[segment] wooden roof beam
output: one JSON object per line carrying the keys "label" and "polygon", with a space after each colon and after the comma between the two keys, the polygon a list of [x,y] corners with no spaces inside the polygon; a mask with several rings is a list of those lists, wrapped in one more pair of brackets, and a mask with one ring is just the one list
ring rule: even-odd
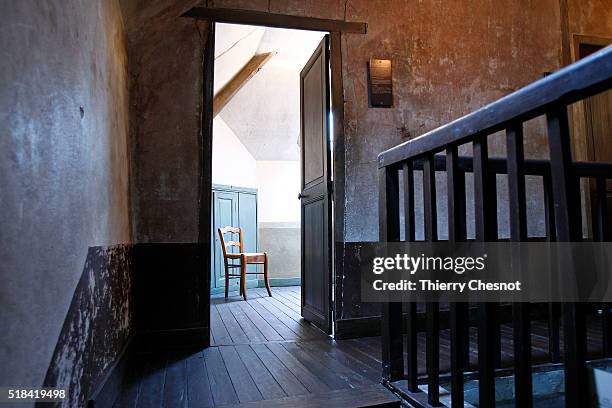
{"label": "wooden roof beam", "polygon": [[258,72],[259,72],[266,62],[270,60],[276,53],[274,52],[255,54],[236,75],[221,89],[217,93],[214,97],[213,104],[213,118],[217,116],[220,112],[247,82]]}

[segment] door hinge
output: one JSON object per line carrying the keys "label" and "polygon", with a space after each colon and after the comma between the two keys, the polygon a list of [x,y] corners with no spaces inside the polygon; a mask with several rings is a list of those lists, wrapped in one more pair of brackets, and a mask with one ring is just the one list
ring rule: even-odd
{"label": "door hinge", "polygon": [[333,185],[333,181],[328,181],[327,184],[327,191],[329,195],[333,195],[334,190]]}

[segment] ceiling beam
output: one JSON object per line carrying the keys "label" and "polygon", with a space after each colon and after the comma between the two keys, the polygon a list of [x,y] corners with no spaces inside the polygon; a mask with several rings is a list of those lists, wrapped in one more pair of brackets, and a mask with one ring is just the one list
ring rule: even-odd
{"label": "ceiling beam", "polygon": [[243,86],[259,71],[269,59],[277,53],[274,52],[255,54],[236,75],[222,88],[215,95],[213,101],[213,118],[217,116],[219,113]]}
{"label": "ceiling beam", "polygon": [[337,32],[366,34],[367,23],[353,22],[339,20],[315,18],[255,11],[220,8],[193,7],[181,16],[188,17],[210,19],[216,22],[227,23],[253,25],[259,25],[271,27],[318,31]]}

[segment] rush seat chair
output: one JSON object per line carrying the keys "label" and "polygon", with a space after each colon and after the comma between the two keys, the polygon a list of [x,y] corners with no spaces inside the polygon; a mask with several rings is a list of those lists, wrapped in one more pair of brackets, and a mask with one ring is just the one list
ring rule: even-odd
{"label": "rush seat chair", "polygon": [[[238,227],[227,226],[218,229],[221,244],[224,258],[225,274],[225,298],[228,298],[229,286],[229,280],[233,278],[240,278],[240,295],[247,301],[246,275],[251,274],[261,274],[258,272],[247,272],[247,264],[263,264],[263,272],[266,289],[271,298],[272,295],[269,283],[268,268],[268,258],[265,252],[250,253],[244,252],[244,246],[242,229]],[[225,234],[238,234],[240,240],[225,240]],[[237,247],[240,252],[231,252],[231,247]],[[236,268],[240,268],[240,274],[231,272]]]}

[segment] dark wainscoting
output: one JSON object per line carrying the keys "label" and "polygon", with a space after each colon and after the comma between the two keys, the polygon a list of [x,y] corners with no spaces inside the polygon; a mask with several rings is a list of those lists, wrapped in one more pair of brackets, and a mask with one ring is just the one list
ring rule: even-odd
{"label": "dark wainscoting", "polygon": [[89,248],[82,275],[77,285],[45,378],[43,387],[62,387],[69,390],[67,399],[63,402],[63,406],[76,407],[84,406],[88,396],[92,395],[98,384],[106,378],[124,349],[133,331],[132,318],[132,245],[117,245],[106,247],[93,247]]}
{"label": "dark wainscoting", "polygon": [[[336,323],[335,338],[340,339],[345,339],[374,336],[380,336],[380,304],[374,303],[361,302],[361,281],[359,263],[362,242],[347,242],[342,247],[336,246],[336,257],[342,254],[341,258],[342,266],[341,273],[336,275],[337,286],[336,291],[337,306],[336,311]],[[448,328],[449,319],[448,304],[440,304],[440,329]],[[500,323],[506,323],[512,321],[511,305],[502,305],[500,309],[499,318]],[[533,319],[544,318],[547,314],[547,305],[534,304],[531,311]],[[425,331],[424,308],[418,310],[418,331]],[[470,326],[476,326],[476,320],[475,309],[470,309]]]}
{"label": "dark wainscoting", "polygon": [[205,273],[204,264],[204,250],[209,251],[209,248],[197,243],[150,243],[134,245],[134,273],[135,325],[139,350],[196,346],[207,347],[210,342],[210,276]]}

